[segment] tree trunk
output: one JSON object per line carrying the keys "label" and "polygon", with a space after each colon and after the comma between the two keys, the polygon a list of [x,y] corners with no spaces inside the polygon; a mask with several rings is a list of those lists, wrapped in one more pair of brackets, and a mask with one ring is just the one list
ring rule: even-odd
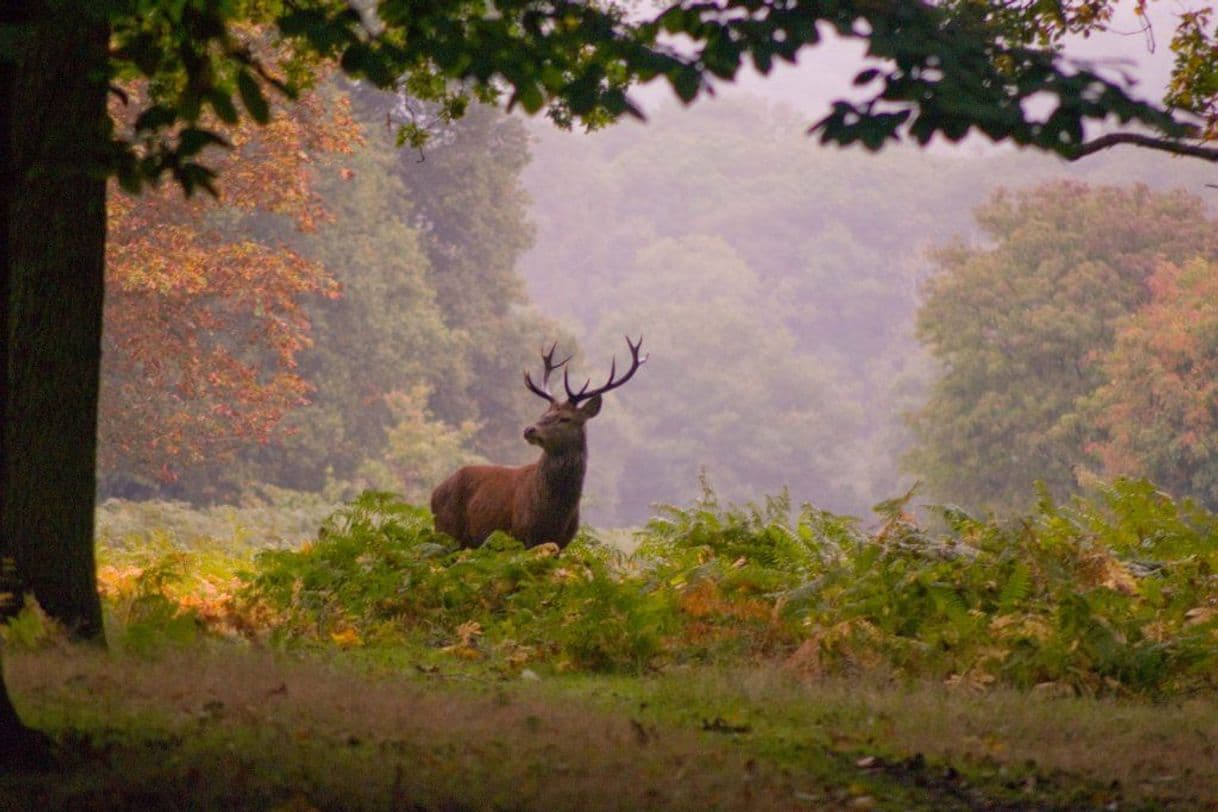
{"label": "tree trunk", "polygon": [[43,734],[24,725],[18,716],[8,696],[2,668],[0,668],[0,774],[13,770],[40,769],[48,767],[53,764],[49,739]]}
{"label": "tree trunk", "polygon": [[[6,335],[9,267],[8,254],[8,240],[7,197],[2,191],[11,188],[11,170],[10,139],[6,136],[10,128],[11,96],[15,71],[12,63],[0,60],[0,133],[6,137],[0,138],[0,335]],[[10,701],[3,675],[3,666],[0,662],[0,755],[4,755],[13,749],[6,743],[13,742],[27,730],[19,718]],[[6,369],[7,347],[6,342],[0,341],[0,369]],[[0,468],[4,467],[5,459],[3,437],[0,435]],[[0,415],[6,401],[4,389],[0,386]],[[0,542],[0,551],[4,544]]]}
{"label": "tree trunk", "polygon": [[[12,142],[9,135],[12,128],[12,104],[16,73],[15,64],[0,53],[0,337],[7,336],[10,271],[9,198],[8,191],[13,185]],[[0,661],[0,771],[18,766],[48,764],[48,750],[46,738],[23,724],[11,702],[4,677],[3,665]],[[0,339],[0,370],[7,370],[8,342]],[[4,433],[0,431],[0,470],[6,470],[8,457],[5,452]],[[4,414],[8,399],[5,387],[0,386],[0,415]],[[14,23],[12,9],[6,5],[0,23],[9,24]],[[0,537],[0,556],[4,551],[3,537]]]}
{"label": "tree trunk", "polygon": [[6,757],[12,752],[19,749],[18,739],[28,734],[28,728],[22,723],[13,706],[7,692],[7,687],[4,679],[2,665],[0,665],[0,757]]}
{"label": "tree trunk", "polygon": [[101,14],[88,14],[87,3],[51,8],[39,2],[36,21],[17,37],[10,111],[10,141],[13,176],[0,193],[8,197],[9,258],[7,383],[3,419],[5,457],[0,472],[0,554],[12,557],[18,578],[48,614],[65,625],[74,636],[101,641],[103,629],[96,585],[93,540],[97,403],[101,338],[106,216],[104,170],[109,133],[107,113],[109,25]]}

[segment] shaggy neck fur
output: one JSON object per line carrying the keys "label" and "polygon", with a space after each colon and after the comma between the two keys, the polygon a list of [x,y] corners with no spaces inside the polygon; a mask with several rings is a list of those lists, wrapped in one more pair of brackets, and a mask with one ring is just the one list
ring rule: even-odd
{"label": "shaggy neck fur", "polygon": [[568,507],[573,506],[579,502],[586,469],[587,449],[585,441],[579,448],[560,453],[543,453],[538,464],[538,485],[541,495],[549,501]]}

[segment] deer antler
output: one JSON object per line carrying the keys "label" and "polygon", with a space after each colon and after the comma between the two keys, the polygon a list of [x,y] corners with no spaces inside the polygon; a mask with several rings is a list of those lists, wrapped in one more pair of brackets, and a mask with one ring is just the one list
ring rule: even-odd
{"label": "deer antler", "polygon": [[589,392],[590,377],[578,392],[572,392],[569,382],[568,370],[564,370],[563,379],[569,402],[575,406],[580,402],[605,393],[626,383],[649,358],[649,354],[640,359],[639,354],[643,338],[642,334],[637,342],[632,342],[627,335],[625,339],[632,354],[632,364],[630,368],[621,379],[615,381],[616,367],[616,356],[613,357],[609,379],[604,385]]}
{"label": "deer antler", "polygon": [[554,402],[554,397],[549,391],[549,379],[552,372],[566,364],[573,356],[569,356],[558,364],[553,363],[553,358],[556,348],[556,342],[554,342],[548,352],[541,353],[545,368],[541,388],[537,387],[533,382],[528,372],[524,372],[525,385],[530,391],[552,403]]}

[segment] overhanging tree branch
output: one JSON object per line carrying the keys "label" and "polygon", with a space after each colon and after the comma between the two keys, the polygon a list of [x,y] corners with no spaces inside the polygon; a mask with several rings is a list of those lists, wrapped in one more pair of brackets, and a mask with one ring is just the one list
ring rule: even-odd
{"label": "overhanging tree branch", "polygon": [[1063,154],[1071,162],[1117,145],[1128,144],[1188,157],[1193,157],[1213,162],[1218,162],[1218,148],[1184,143],[1172,139],[1136,133],[1120,132],[1104,135],[1083,143]]}

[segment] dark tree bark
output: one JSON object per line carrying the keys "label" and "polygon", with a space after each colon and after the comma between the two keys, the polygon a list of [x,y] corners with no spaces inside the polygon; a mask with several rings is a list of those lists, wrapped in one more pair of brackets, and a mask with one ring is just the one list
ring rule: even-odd
{"label": "dark tree bark", "polygon": [[51,766],[53,762],[49,739],[43,734],[24,725],[17,714],[8,696],[2,668],[0,668],[0,773],[18,770],[39,769]]}
{"label": "dark tree bark", "polygon": [[109,26],[101,13],[89,14],[87,4],[36,3],[31,14],[37,16],[16,38],[7,129],[13,172],[0,194],[7,197],[8,230],[7,375],[2,426],[5,454],[0,473],[0,555],[11,557],[23,588],[33,593],[45,611],[80,638],[102,640],[101,608],[96,586],[93,540],[97,398],[101,339],[106,217],[105,152],[110,139],[107,114]]}
{"label": "dark tree bark", "polygon": [[[10,133],[12,121],[12,95],[15,83],[16,69],[14,64],[0,55],[0,337],[8,335],[8,320],[10,267],[9,211],[7,190],[13,187],[13,170]],[[0,771],[17,767],[40,766],[49,762],[47,740],[40,734],[26,727],[19,717],[10,699],[4,677],[3,665],[0,661]],[[7,370],[8,343],[0,339],[0,370]],[[2,431],[0,434],[0,470],[6,469],[8,460]],[[17,21],[10,6],[4,5],[0,23],[12,23]],[[4,414],[8,399],[6,387],[0,385],[0,414]],[[5,546],[0,537],[0,555]]]}
{"label": "dark tree bark", "polygon": [[[12,745],[27,732],[11,703],[4,680],[2,663],[0,663],[0,756],[7,755],[14,749]],[[0,191],[0,330],[6,329],[7,315],[9,265],[7,246],[9,246],[6,196]],[[10,124],[10,99],[15,71],[11,62],[0,61],[0,133],[8,134]],[[0,139],[0,190],[9,188],[11,184],[10,139],[5,137]],[[0,369],[5,369],[7,355],[5,342],[0,341]],[[6,459],[2,436],[0,436],[0,468]],[[0,386],[0,414],[6,399],[4,389]]]}
{"label": "dark tree bark", "polygon": [[20,740],[29,734],[29,730],[22,722],[16,712],[9,697],[3,675],[3,670],[0,666],[0,757],[7,761],[10,754],[22,750]]}

